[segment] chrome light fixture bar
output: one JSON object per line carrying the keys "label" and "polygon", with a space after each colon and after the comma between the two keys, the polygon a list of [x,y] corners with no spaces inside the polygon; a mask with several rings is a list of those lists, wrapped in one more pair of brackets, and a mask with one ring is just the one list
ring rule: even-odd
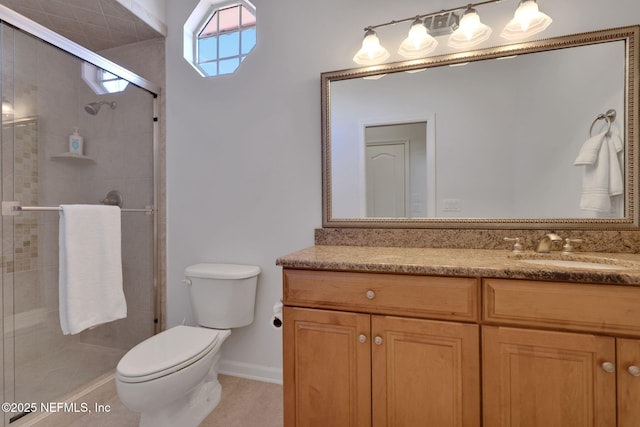
{"label": "chrome light fixture bar", "polygon": [[[382,27],[408,22],[412,22],[408,35],[400,45],[398,52],[401,56],[411,59],[425,56],[435,50],[438,44],[436,37],[450,34],[448,45],[453,48],[462,49],[469,48],[488,40],[492,33],[492,29],[481,22],[476,7],[498,2],[503,0],[486,0],[436,12],[416,16],[399,20],[394,20],[381,24],[365,27],[365,36],[361,48],[353,58],[354,62],[360,65],[375,65],[386,61],[390,56],[389,52],[381,45],[375,30]],[[545,30],[553,20],[539,10],[536,0],[521,0],[512,20],[507,24],[501,34],[504,39],[513,40],[525,38]],[[456,12],[462,12],[461,18]]]}

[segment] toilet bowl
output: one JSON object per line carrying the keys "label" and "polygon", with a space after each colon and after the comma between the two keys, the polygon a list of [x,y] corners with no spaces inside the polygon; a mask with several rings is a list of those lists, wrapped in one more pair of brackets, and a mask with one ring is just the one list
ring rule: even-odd
{"label": "toilet bowl", "polygon": [[231,333],[230,328],[240,327],[252,323],[255,300],[255,291],[260,267],[231,264],[197,264],[186,269],[185,273],[199,326],[175,326],[145,340],[137,345],[123,356],[116,368],[116,386],[119,398],[126,407],[141,414],[140,427],[197,427],[220,402],[221,387],[217,377],[217,368],[222,344]]}
{"label": "toilet bowl", "polygon": [[221,388],[217,378],[216,365],[221,345],[231,332],[227,330],[216,330],[185,326],[176,326],[146,340],[129,351],[120,361],[116,370],[116,385],[118,394],[122,402],[130,409],[141,414],[140,426],[196,426],[213,410],[220,400]]}

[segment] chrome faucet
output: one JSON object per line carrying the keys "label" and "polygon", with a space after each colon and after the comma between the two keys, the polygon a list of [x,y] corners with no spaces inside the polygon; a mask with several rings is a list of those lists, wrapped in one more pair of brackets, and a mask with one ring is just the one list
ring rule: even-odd
{"label": "chrome faucet", "polygon": [[537,247],[536,252],[541,253],[549,253],[551,249],[553,242],[561,242],[562,238],[557,234],[555,232],[551,232],[542,237],[542,238],[539,242]]}

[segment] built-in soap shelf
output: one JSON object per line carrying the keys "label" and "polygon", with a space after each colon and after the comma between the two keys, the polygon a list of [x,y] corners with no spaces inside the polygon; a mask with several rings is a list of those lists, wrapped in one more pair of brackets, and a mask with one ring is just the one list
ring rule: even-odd
{"label": "built-in soap shelf", "polygon": [[77,154],[69,152],[65,152],[60,154],[51,156],[50,158],[51,160],[74,161],[89,162],[93,163],[97,162],[91,157]]}

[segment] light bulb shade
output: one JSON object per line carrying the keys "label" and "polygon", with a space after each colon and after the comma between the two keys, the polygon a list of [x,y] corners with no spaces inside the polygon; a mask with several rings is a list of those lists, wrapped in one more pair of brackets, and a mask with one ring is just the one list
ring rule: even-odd
{"label": "light bulb shade", "polygon": [[515,12],[514,17],[505,27],[501,33],[501,37],[511,40],[516,39],[525,38],[543,31],[551,24],[552,20],[549,16],[539,11],[538,5],[535,0],[522,0],[519,6]]}
{"label": "light bulb shade", "polygon": [[6,116],[8,115],[12,115],[14,113],[12,104],[4,99],[2,99],[2,114]]}
{"label": "light bulb shade", "polygon": [[429,34],[428,30],[420,19],[416,19],[410,28],[408,36],[401,44],[398,51],[400,55],[406,58],[415,58],[424,56],[434,51],[438,44],[437,40]]}
{"label": "light bulb shade", "polygon": [[468,8],[463,15],[458,28],[449,38],[448,43],[450,47],[463,49],[471,47],[486,41],[491,36],[492,30],[490,27],[482,23],[475,9],[471,8]]}
{"label": "light bulb shade", "polygon": [[353,59],[356,64],[363,65],[375,65],[385,61],[390,55],[386,49],[380,45],[380,43],[375,31],[368,29],[365,34],[361,49],[357,52]]}

